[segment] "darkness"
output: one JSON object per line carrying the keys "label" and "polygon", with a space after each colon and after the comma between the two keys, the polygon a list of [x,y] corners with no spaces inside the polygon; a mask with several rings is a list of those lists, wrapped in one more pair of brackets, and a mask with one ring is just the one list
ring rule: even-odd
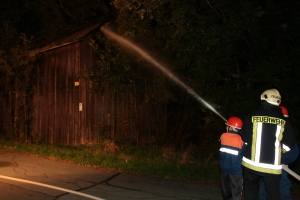
{"label": "darkness", "polygon": [[[300,27],[299,2],[265,1],[247,1],[213,2],[209,5],[203,1],[193,1],[189,2],[176,0],[165,4],[158,1],[144,2],[120,0],[116,1],[63,0],[35,1],[23,1],[14,0],[0,2],[0,49],[8,54],[0,53],[2,77],[7,76],[6,59],[12,59],[12,52],[8,51],[24,43],[24,39],[19,38],[21,34],[25,34],[30,43],[29,49],[34,49],[45,45],[98,22],[108,17],[118,25],[117,31],[146,46],[176,74],[201,97],[218,106],[218,110],[226,118],[233,115],[243,118],[249,112],[260,105],[260,94],[265,90],[271,88],[277,88],[282,96],[282,104],[288,108],[291,114],[291,119],[299,138],[298,126],[300,119],[300,113],[299,85],[300,71],[299,67],[300,59],[298,55],[300,51],[299,38]],[[170,137],[179,143],[197,140],[202,137],[201,133],[205,132],[206,140],[214,140],[224,130],[224,123],[206,108],[199,104],[184,91],[176,87],[171,81],[167,81],[163,94],[168,94],[168,100],[156,96],[155,102],[167,102],[170,115],[168,119],[170,123],[169,127]],[[144,63],[135,58],[137,62],[136,66],[144,67]],[[9,85],[4,78],[0,85]],[[213,136],[208,134],[212,132]]]}

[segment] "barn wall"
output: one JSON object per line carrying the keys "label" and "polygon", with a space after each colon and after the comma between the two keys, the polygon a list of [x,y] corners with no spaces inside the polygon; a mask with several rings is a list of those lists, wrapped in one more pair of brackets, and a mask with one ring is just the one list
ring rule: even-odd
{"label": "barn wall", "polygon": [[[76,145],[78,144],[99,143],[103,137],[114,139],[123,139],[130,142],[141,143],[156,141],[155,137],[165,131],[165,112],[163,107],[157,106],[154,107],[135,98],[131,89],[127,88],[128,91],[122,91],[122,95],[117,91],[110,91],[108,86],[102,94],[90,93],[88,89],[96,87],[92,82],[79,78],[84,75],[84,70],[83,66],[91,66],[95,65],[96,57],[88,43],[91,39],[91,35],[82,40],[72,44],[49,50],[40,54],[37,64],[38,70],[37,84],[34,88],[33,107],[31,114],[32,123],[31,138],[35,141],[41,141],[52,144]],[[144,87],[145,91],[150,88],[152,84],[146,83]],[[79,82],[79,86],[75,86],[75,82]]]}

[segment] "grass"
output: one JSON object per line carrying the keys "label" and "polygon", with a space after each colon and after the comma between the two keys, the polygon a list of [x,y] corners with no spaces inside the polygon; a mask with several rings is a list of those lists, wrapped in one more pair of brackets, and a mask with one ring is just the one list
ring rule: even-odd
{"label": "grass", "polygon": [[37,144],[27,144],[0,139],[0,151],[4,151],[37,156],[44,158],[64,161],[87,166],[101,168],[108,171],[117,171],[121,172],[167,179],[172,179],[182,181],[189,181],[214,185],[219,185],[219,171],[218,154],[204,151],[199,152],[197,148],[191,146],[186,150],[176,150],[175,148],[169,147],[156,148],[132,146],[119,146],[111,141],[106,141],[99,145],[90,145],[68,146],[55,145]]}
{"label": "grass", "polygon": [[[48,159],[59,160],[92,167],[101,168],[108,171],[115,171],[153,177],[183,181],[188,181],[212,185],[219,185],[220,170],[219,169],[219,156],[218,152],[219,146],[213,146],[207,150],[197,148],[192,145],[185,149],[179,150],[172,147],[163,147],[157,148],[151,147],[129,146],[120,146],[111,141],[106,141],[99,145],[90,145],[68,146],[55,145],[37,144],[27,144],[0,139],[0,151],[12,152],[16,153],[33,155]],[[292,184],[292,192],[293,197],[300,197],[300,181],[290,176],[290,180]],[[298,161],[290,167],[296,174],[300,174],[300,165]]]}

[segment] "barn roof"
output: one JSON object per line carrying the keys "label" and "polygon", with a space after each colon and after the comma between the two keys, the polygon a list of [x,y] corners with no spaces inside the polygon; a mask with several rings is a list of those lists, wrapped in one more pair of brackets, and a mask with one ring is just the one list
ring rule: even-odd
{"label": "barn roof", "polygon": [[62,39],[58,41],[56,41],[57,46],[58,45],[72,42],[79,40],[83,38],[93,31],[99,28],[102,24],[103,23],[98,23],[93,25],[89,27],[87,27],[87,28],[77,32],[72,35]]}
{"label": "barn roof", "polygon": [[52,44],[50,44],[39,49],[36,49],[29,52],[29,57],[34,57],[36,54],[41,53],[54,49],[71,44],[75,43],[80,41],[89,34],[97,29],[99,29],[103,24],[103,22],[101,22],[88,27],[73,34],[64,38],[51,43]]}

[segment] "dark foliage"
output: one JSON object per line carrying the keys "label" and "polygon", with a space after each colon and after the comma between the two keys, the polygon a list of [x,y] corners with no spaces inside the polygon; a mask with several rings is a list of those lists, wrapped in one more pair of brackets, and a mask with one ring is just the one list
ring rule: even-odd
{"label": "dark foliage", "polygon": [[[13,0],[0,2],[0,9],[4,12],[0,12],[0,63],[2,70],[2,77],[7,77],[7,69],[14,64],[8,66],[6,61],[11,54],[7,52],[16,47],[23,48],[24,42],[18,38],[21,34],[31,41],[31,47],[46,45],[57,38],[67,35],[76,30],[99,21],[105,16],[114,16],[117,27],[117,32],[127,37],[145,49],[170,70],[226,118],[234,115],[242,118],[251,110],[260,105],[260,95],[265,89],[274,88],[279,90],[282,95],[283,103],[289,110],[292,122],[298,135],[298,124],[300,117],[298,90],[300,74],[298,53],[300,49],[299,43],[300,3],[296,1],[271,1],[244,0],[222,1],[211,0],[205,1],[193,0],[189,1],[175,0],[125,0],[103,1],[78,0],[20,1]],[[179,144],[215,142],[224,130],[224,121],[181,88],[176,85],[172,80],[164,80],[165,85],[161,90],[165,95],[157,95],[153,101],[168,103],[168,133],[170,142]],[[139,67],[152,67],[144,61],[131,55],[135,63],[130,65],[126,57],[123,62],[132,73]],[[110,72],[111,80],[120,81],[121,76],[125,80],[114,84],[127,84],[129,71],[117,71],[114,73]],[[124,54],[120,51],[115,57],[107,58],[107,62],[113,62],[116,57],[121,61]],[[161,72],[152,69],[153,74]],[[0,87],[5,87],[3,80]]]}

